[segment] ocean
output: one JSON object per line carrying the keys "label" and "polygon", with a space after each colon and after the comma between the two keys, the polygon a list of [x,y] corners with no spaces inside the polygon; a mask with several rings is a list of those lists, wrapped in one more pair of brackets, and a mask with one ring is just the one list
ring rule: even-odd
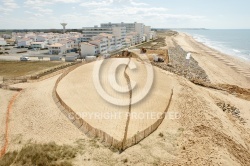
{"label": "ocean", "polygon": [[236,56],[243,59],[248,60],[250,61],[250,29],[242,30],[225,30],[219,29],[221,30],[217,30],[213,29],[215,30],[177,30],[188,34],[194,37],[195,40],[204,44],[221,52],[229,55]]}

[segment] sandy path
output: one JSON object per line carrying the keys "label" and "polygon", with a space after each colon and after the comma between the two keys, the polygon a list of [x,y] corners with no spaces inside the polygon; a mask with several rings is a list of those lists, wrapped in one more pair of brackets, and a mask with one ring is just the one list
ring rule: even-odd
{"label": "sandy path", "polygon": [[71,144],[78,139],[82,138],[82,133],[61,113],[59,109],[54,102],[52,95],[52,90],[54,86],[56,80],[59,76],[56,76],[49,79],[40,82],[34,83],[28,83],[15,85],[16,87],[20,87],[24,89],[15,102],[13,107],[13,111],[11,116],[10,129],[10,133],[11,143],[10,150],[15,149],[21,145],[26,143],[27,141],[43,143],[53,142],[53,141],[59,144]]}
{"label": "sandy path", "polygon": [[9,103],[9,102],[13,96],[14,96],[16,92],[0,89],[0,104],[1,102],[0,107],[0,151],[3,146],[5,141],[5,137],[6,121],[6,116]]}
{"label": "sandy path", "polygon": [[188,52],[192,52],[192,56],[197,60],[199,64],[206,72],[210,80],[214,83],[230,84],[237,85],[241,87],[250,88],[250,66],[247,62],[237,58],[223,54],[202,44],[197,42],[191,37],[185,34],[181,33],[175,37],[172,37],[172,39],[168,39],[174,41],[179,45],[186,51]]}

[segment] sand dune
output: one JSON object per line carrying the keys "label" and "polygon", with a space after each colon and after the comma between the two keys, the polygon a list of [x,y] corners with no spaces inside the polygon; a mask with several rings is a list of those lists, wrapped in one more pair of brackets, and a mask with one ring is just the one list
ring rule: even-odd
{"label": "sand dune", "polygon": [[[186,79],[169,72],[154,67],[156,78],[152,93],[146,98],[145,102],[134,107],[133,111],[148,110],[156,112],[161,111],[164,105],[164,101],[168,99],[170,89],[174,86],[174,93],[168,114],[158,129],[138,144],[128,149],[120,154],[111,150],[94,139],[88,137],[74,126],[65,116],[57,106],[52,96],[52,90],[59,75],[37,82],[13,85],[24,89],[14,103],[11,116],[9,136],[10,140],[8,151],[19,149],[23,146],[30,142],[35,142],[44,143],[54,141],[59,144],[74,145],[76,141],[80,142],[82,147],[83,151],[77,155],[73,163],[77,165],[149,165],[224,165],[228,166],[239,165],[250,165],[250,102],[232,95],[224,91],[211,89],[195,85]],[[222,83],[236,85],[242,87],[249,88],[249,66],[243,62],[219,53],[197,42],[187,35],[182,34],[166,38],[166,43],[170,46],[176,44],[180,45],[187,51],[191,51],[194,58],[198,61],[200,66],[205,70],[212,83]],[[91,83],[92,79],[91,71],[93,67],[93,62],[78,68],[63,79],[58,88],[60,95],[74,108],[76,112],[93,111],[128,111],[125,108],[107,104],[98,94]],[[89,122],[94,124],[118,138],[122,137],[125,119],[111,121],[99,120],[91,121],[89,118]],[[2,125],[5,114],[6,107],[10,99],[15,92],[0,90],[0,97],[1,101],[0,110],[0,121]],[[140,121],[132,120],[128,135],[132,135],[151,123],[150,121]],[[224,111],[218,106],[218,103],[229,104],[239,109],[240,113],[235,116],[230,110]],[[138,77],[128,70],[133,80],[137,80],[139,84],[144,83],[145,72],[139,73]],[[120,73],[117,77],[121,84],[125,84],[125,81]],[[108,86],[104,87],[112,94],[116,94]],[[107,78],[103,76],[102,83],[107,84]],[[122,95],[116,95],[121,98],[127,98]],[[240,118],[244,119],[245,123],[240,122]],[[3,129],[1,125],[0,130],[2,134]],[[136,64],[141,65],[136,60]]]}

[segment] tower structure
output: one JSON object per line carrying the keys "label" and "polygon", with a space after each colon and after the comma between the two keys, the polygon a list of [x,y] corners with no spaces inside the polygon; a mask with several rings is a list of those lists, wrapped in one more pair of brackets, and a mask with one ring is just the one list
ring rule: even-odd
{"label": "tower structure", "polygon": [[67,32],[66,31],[66,29],[67,23],[61,23],[61,24],[63,27],[63,33]]}

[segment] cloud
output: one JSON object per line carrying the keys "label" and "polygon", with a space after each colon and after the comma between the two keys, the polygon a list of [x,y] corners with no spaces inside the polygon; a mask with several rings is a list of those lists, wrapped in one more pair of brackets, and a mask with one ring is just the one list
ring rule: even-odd
{"label": "cloud", "polygon": [[118,5],[124,5],[128,6],[126,5],[137,6],[148,6],[148,4],[147,3],[137,2],[133,0],[97,0],[95,1],[89,1],[81,3],[80,6],[87,7],[101,7],[105,6]]}
{"label": "cloud", "polygon": [[80,6],[87,7],[92,7],[90,8],[95,7],[100,7],[112,5],[111,4],[115,1],[111,0],[104,0],[100,1],[96,1],[84,2],[80,4]]}
{"label": "cloud", "polygon": [[23,11],[28,14],[32,14],[34,12],[28,11]]}
{"label": "cloud", "polygon": [[13,0],[2,0],[3,3],[1,7],[0,5],[0,12],[4,14],[7,14],[11,12],[15,9],[19,8],[19,5]]}
{"label": "cloud", "polygon": [[39,13],[35,13],[34,16],[38,17],[42,17],[45,16]]}
{"label": "cloud", "polygon": [[39,7],[33,7],[33,9],[40,12],[44,14],[52,14],[53,12],[53,10],[51,9]]}
{"label": "cloud", "polygon": [[23,3],[27,6],[40,6],[38,7],[50,5],[58,3],[77,3],[81,1],[79,0],[27,0]]}
{"label": "cloud", "polygon": [[118,8],[99,8],[92,11],[88,11],[91,13],[89,14],[98,15],[117,15],[121,16],[132,15],[142,15],[146,14],[150,12],[153,12],[159,14],[167,11],[168,10],[167,8],[155,7],[146,8],[144,7],[124,7],[120,8],[116,7]]}
{"label": "cloud", "polygon": [[148,6],[148,4],[147,3],[143,3],[132,1],[134,0],[129,0],[130,4],[134,6]]}

